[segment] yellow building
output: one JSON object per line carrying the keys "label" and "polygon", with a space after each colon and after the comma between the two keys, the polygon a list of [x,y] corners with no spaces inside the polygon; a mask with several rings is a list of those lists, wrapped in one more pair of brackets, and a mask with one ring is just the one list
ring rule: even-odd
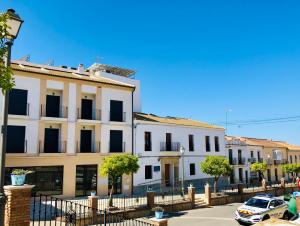
{"label": "yellow building", "polygon": [[[13,168],[27,168],[36,171],[32,175],[28,175],[28,182],[36,184],[36,190],[43,193],[73,196],[90,195],[90,191],[97,191],[97,195],[107,195],[110,186],[108,178],[99,177],[99,167],[105,156],[117,153],[132,153],[132,121],[134,85],[109,78],[105,74],[111,74],[127,79],[134,71],[101,65],[101,71],[85,70],[81,64],[78,68],[58,67],[36,64],[23,61],[16,61],[12,64],[15,80],[15,87],[10,93],[7,144],[6,167],[6,183],[10,183],[10,173]],[[132,176],[123,176],[115,185],[115,192],[129,194],[132,189]]]}

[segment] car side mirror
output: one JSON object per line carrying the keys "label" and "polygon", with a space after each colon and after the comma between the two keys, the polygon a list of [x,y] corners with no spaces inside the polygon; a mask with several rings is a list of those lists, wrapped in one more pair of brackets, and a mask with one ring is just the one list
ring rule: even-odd
{"label": "car side mirror", "polygon": [[246,201],[243,203],[246,204],[248,202]]}
{"label": "car side mirror", "polygon": [[269,206],[269,209],[274,209],[276,207],[272,206]]}

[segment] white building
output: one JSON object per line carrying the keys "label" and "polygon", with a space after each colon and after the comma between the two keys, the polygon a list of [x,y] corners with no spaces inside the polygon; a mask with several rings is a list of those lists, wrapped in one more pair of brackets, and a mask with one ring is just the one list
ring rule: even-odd
{"label": "white building", "polygon": [[[224,128],[188,119],[171,117],[161,117],[151,114],[135,113],[134,122],[134,154],[139,157],[140,170],[134,176],[134,188],[135,192],[144,191],[145,187],[153,184],[152,188],[156,186],[176,186],[178,182],[182,180],[184,174],[185,186],[192,182],[196,187],[201,189],[206,181],[210,181],[209,176],[201,172],[200,167],[200,163],[205,157],[210,155],[225,156]],[[181,145],[185,150],[183,157],[180,151]]]}
{"label": "white building", "polygon": [[229,160],[229,162],[233,167],[233,171],[230,177],[230,184],[239,183],[248,183],[257,181],[258,179],[256,174],[251,172],[250,167],[251,164],[257,162],[263,162],[263,147],[254,142],[251,143],[252,140],[241,137],[226,136],[225,141],[226,139],[226,154]]}
{"label": "white building", "polygon": [[[104,157],[113,153],[132,153],[132,139],[133,97],[135,89],[134,85],[108,78],[108,73],[116,73],[122,76],[128,76],[134,72],[130,70],[106,66],[99,72],[85,70],[81,64],[78,68],[57,67],[32,63],[24,61],[14,61],[12,67],[15,79],[15,87],[10,93],[7,144],[7,156],[6,160],[7,174],[7,183],[10,183],[9,173],[14,167],[31,168],[35,173],[28,176],[29,182],[36,184],[36,190],[46,193],[58,194],[66,196],[83,195],[89,195],[90,190],[95,190],[100,195],[106,195],[110,186],[109,178],[101,177],[98,172],[98,168]],[[129,194],[132,187],[131,176],[124,175],[115,186],[115,192]],[[0,117],[4,114],[1,110]],[[139,104],[135,107],[139,109]]]}

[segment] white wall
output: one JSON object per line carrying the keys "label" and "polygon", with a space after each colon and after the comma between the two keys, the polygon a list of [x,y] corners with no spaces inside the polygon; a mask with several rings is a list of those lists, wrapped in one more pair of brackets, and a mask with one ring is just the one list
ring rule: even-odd
{"label": "white wall", "polygon": [[140,112],[142,111],[141,100],[140,81],[135,79],[127,78],[123,76],[116,75],[104,72],[101,72],[101,76],[115,80],[129,84],[131,84],[135,86],[135,89],[133,97],[133,111],[136,112]]}
{"label": "white wall", "polygon": [[[184,173],[186,181],[187,180],[207,178],[210,177],[201,172],[200,167],[200,162],[203,161],[206,156],[212,155],[225,156],[224,130],[191,127],[157,124],[147,124],[140,121],[135,121],[135,132],[134,130],[135,137],[134,144],[135,146],[134,151],[139,157],[140,170],[134,176],[134,186],[150,181],[161,179],[161,168],[160,172],[153,172],[153,178],[145,181],[145,174],[144,169],[145,165],[161,166],[158,160],[160,154],[160,143],[165,141],[165,133],[172,133],[172,142],[179,142],[185,148],[184,161]],[[152,146],[152,151],[144,151],[144,132],[151,132]],[[194,151],[189,151],[189,140],[188,138],[189,134],[194,135]],[[205,136],[210,136],[211,151],[206,153]],[[220,152],[215,152],[214,141],[214,136],[218,136],[219,140]],[[190,163],[195,163],[195,167],[196,175],[190,176]],[[179,177],[182,178],[182,160],[179,158]]]}

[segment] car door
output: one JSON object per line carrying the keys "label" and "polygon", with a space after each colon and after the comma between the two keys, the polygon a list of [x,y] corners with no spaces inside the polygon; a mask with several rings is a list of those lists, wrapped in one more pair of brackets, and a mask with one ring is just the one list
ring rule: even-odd
{"label": "car door", "polygon": [[279,218],[277,217],[278,213],[278,209],[276,207],[276,200],[271,200],[273,201],[270,201],[268,208],[269,209],[268,213],[271,218]]}
{"label": "car door", "polygon": [[277,209],[276,207],[278,214],[278,218],[282,218],[284,214],[287,209],[287,204],[282,200],[276,200],[277,204]]}

